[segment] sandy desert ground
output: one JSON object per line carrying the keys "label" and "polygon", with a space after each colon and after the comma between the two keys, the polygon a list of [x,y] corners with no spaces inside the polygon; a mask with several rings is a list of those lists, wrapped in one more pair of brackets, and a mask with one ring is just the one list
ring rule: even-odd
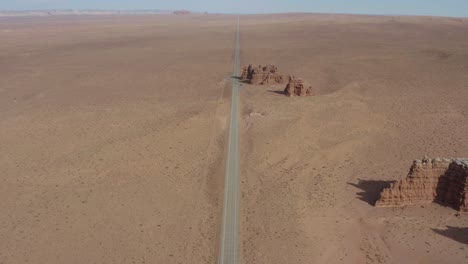
{"label": "sandy desert ground", "polygon": [[311,98],[284,98],[281,92],[284,87],[244,86],[243,97],[242,165],[241,170],[243,197],[241,205],[243,249],[241,253],[245,263],[468,263],[468,219],[466,215],[456,216],[456,211],[437,205],[432,205],[403,208],[376,208],[372,206],[386,182],[406,176],[413,160],[424,156],[461,157],[468,156],[468,37],[468,21],[442,18],[388,17],[329,15],[243,16],[241,35],[241,62],[259,64],[273,63],[280,67],[280,71],[302,77],[310,82],[318,95]]}
{"label": "sandy desert ground", "polygon": [[5,19],[0,22],[0,206],[0,263],[214,263],[217,255],[219,218],[219,200],[223,187],[224,129],[229,112],[229,78],[232,70],[235,24],[235,17],[118,16],[110,17],[66,17]]}
{"label": "sandy desert ground", "polygon": [[[216,263],[223,188],[226,125],[229,115],[229,93],[234,51],[235,16],[191,15],[119,16],[0,18],[0,231],[0,263]],[[312,98],[286,98],[280,93],[282,86],[243,86],[241,93],[241,263],[463,263],[468,261],[468,216],[435,204],[402,208],[376,208],[372,206],[381,188],[390,181],[406,175],[412,160],[423,156],[468,157],[468,20],[446,18],[292,14],[243,16],[241,20],[241,64],[276,64],[282,72],[294,74],[309,81],[318,94]]]}

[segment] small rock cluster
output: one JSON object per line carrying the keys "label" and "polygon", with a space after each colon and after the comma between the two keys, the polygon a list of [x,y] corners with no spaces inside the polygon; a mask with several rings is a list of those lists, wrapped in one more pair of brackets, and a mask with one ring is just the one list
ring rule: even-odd
{"label": "small rock cluster", "polygon": [[256,66],[250,64],[244,68],[243,73],[242,72],[241,80],[247,83],[252,84],[268,85],[283,84],[288,84],[284,90],[284,94],[288,96],[305,96],[312,95],[312,89],[309,85],[308,87],[303,80],[291,75],[284,75],[279,73],[277,66],[273,65],[268,65],[264,66],[260,65]]}
{"label": "small rock cluster", "polygon": [[258,65],[259,66],[254,66],[251,64],[244,68],[241,78],[242,80],[247,82],[250,84],[259,84],[263,85],[270,84],[282,84],[287,82],[286,77],[278,72],[277,66],[273,65],[268,65],[264,66]]}
{"label": "small rock cluster", "polygon": [[302,79],[298,79],[294,76],[291,75],[289,78],[289,82],[284,90],[285,95],[290,96],[307,96],[312,95],[312,87],[310,86],[307,87]]}
{"label": "small rock cluster", "polygon": [[421,160],[415,160],[406,178],[400,180],[392,184],[381,192],[380,199],[376,202],[376,206],[381,207],[389,207],[409,205],[437,202],[454,208],[461,211],[468,211],[468,178],[468,159],[443,159],[437,158],[435,159],[425,158]]}

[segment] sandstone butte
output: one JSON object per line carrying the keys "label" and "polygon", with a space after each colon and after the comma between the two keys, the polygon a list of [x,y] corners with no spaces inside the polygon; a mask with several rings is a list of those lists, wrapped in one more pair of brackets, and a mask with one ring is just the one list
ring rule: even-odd
{"label": "sandstone butte", "polygon": [[279,73],[277,66],[273,65],[268,65],[264,66],[258,65],[257,67],[250,64],[248,66],[244,67],[243,72],[241,78],[242,81],[245,81],[250,84],[259,84],[263,85],[270,84],[285,84],[287,81],[287,77]]}
{"label": "sandstone butte", "polygon": [[299,79],[292,75],[289,77],[289,81],[284,91],[284,94],[291,97],[292,96],[307,96],[312,95],[312,90],[311,86],[307,86],[302,79]]}
{"label": "sandstone butte", "polygon": [[381,207],[390,207],[420,204],[435,202],[452,207],[457,210],[468,212],[467,204],[468,186],[468,159],[443,159],[437,158],[435,159],[425,158],[421,160],[415,160],[406,178],[400,180],[394,183],[392,183],[390,187],[383,190],[380,195],[380,199],[376,202],[376,206]]}

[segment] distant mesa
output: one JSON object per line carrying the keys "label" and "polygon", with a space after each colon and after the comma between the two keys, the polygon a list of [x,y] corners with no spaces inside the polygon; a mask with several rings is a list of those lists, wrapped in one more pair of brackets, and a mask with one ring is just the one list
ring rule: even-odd
{"label": "distant mesa", "polygon": [[435,159],[425,158],[421,160],[415,160],[406,178],[400,180],[390,185],[390,187],[383,190],[380,195],[380,199],[376,203],[376,207],[394,207],[398,206],[422,204],[435,202],[452,207],[457,210],[468,212],[467,200],[468,196],[468,159],[443,159],[437,158]]}
{"label": "distant mesa", "polygon": [[242,75],[240,79],[250,84],[259,84],[263,85],[272,84],[285,84],[287,81],[287,77],[279,73],[277,66],[273,65],[269,65],[263,66],[260,65],[256,66],[251,65],[245,66]]}
{"label": "distant mesa", "polygon": [[191,14],[191,12],[187,10],[177,10],[173,12],[173,14],[178,15],[186,15]]}
{"label": "distant mesa", "polygon": [[311,86],[307,86],[302,79],[299,79],[292,75],[290,76],[289,77],[289,81],[284,91],[284,94],[291,97],[292,96],[307,96],[312,95],[312,88]]}

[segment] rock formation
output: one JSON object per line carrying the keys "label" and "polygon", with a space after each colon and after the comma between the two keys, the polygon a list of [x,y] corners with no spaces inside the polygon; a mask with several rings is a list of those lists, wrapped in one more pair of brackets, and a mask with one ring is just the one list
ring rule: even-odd
{"label": "rock formation", "polygon": [[260,66],[262,65],[254,66],[250,63],[248,66],[244,67],[242,75],[241,80],[246,82],[250,84],[259,84],[263,85],[272,84],[283,84],[288,83],[284,90],[284,94],[288,96],[305,96],[312,95],[312,89],[309,85],[308,87],[303,80],[291,75],[286,75],[280,74],[276,66],[272,65]]}
{"label": "rock formation", "polygon": [[177,10],[173,12],[173,14],[178,15],[186,15],[191,14],[191,12],[187,10]]}
{"label": "rock formation", "polygon": [[400,180],[392,184],[381,192],[380,199],[376,202],[376,206],[381,207],[389,207],[437,202],[454,208],[461,211],[468,211],[468,178],[468,159],[433,159],[425,158],[421,160],[415,160],[406,178]]}
{"label": "rock formation", "polygon": [[264,66],[258,65],[259,66],[254,66],[250,64],[244,68],[241,78],[242,80],[247,82],[251,84],[259,84],[263,85],[268,84],[283,84],[287,82],[286,76],[280,74],[276,66],[274,65],[268,65]]}
{"label": "rock formation", "polygon": [[299,79],[294,76],[289,76],[289,81],[284,91],[285,95],[290,96],[307,96],[312,95],[312,88],[309,86],[307,87],[302,79]]}

